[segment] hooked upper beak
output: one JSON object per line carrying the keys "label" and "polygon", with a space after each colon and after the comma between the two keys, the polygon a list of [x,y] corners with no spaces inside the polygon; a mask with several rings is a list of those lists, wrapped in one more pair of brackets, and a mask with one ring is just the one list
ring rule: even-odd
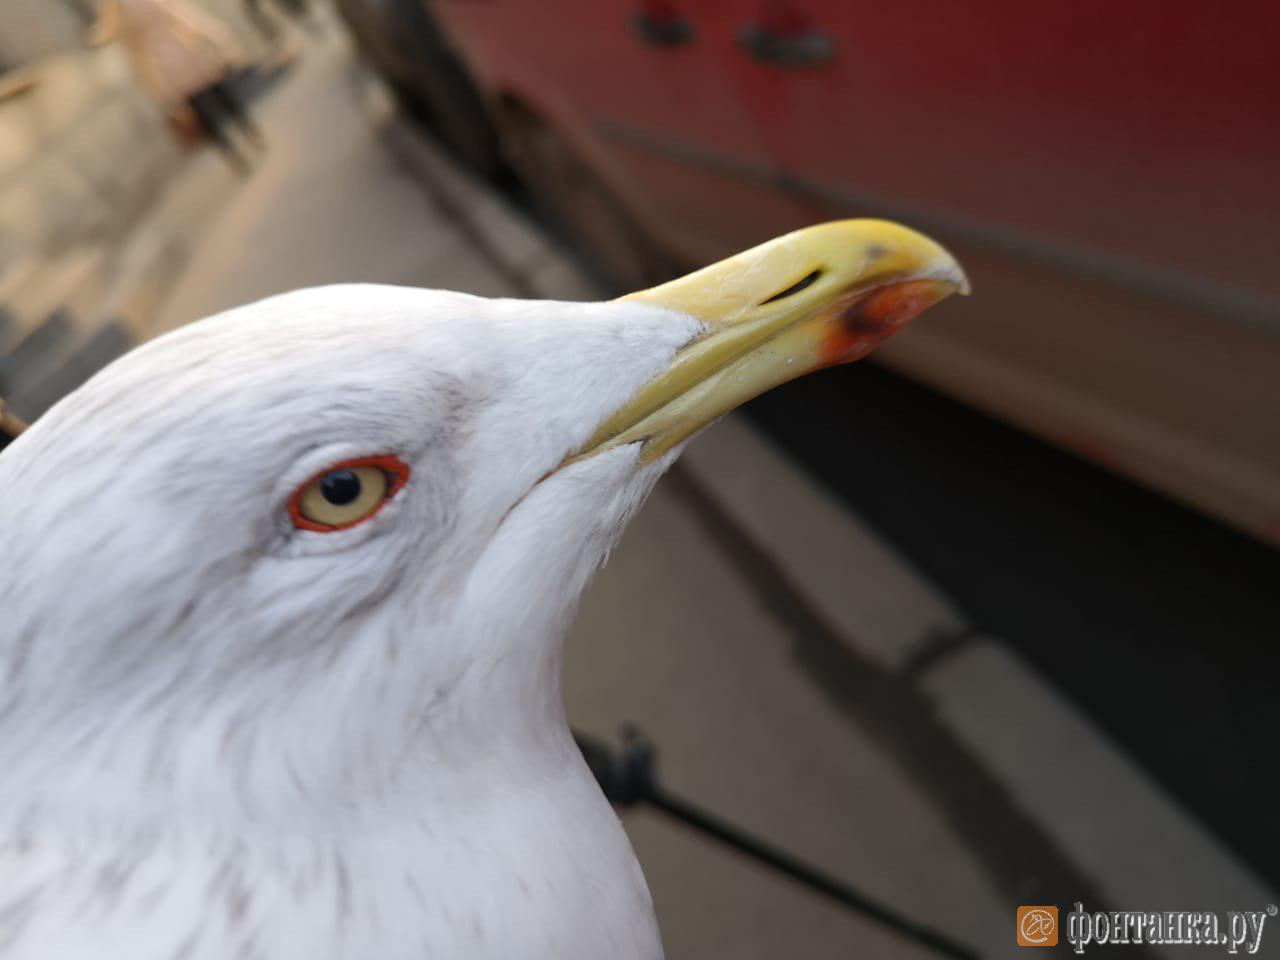
{"label": "hooked upper beak", "polygon": [[924,310],[953,293],[967,294],[970,286],[960,266],[943,247],[919,233],[887,221],[858,219],[826,223],[792,232],[683,277],[621,298],[692,315],[704,323],[704,332],[678,352],[669,366],[606,420],[572,461],[624,444],[643,441],[640,463],[648,463],[739,405],[784,382],[825,367],[856,361]]}

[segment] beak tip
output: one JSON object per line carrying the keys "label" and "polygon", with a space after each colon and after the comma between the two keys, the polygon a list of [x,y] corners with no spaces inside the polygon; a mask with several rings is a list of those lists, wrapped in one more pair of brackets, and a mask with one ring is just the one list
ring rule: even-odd
{"label": "beak tip", "polygon": [[962,296],[969,296],[972,292],[972,286],[967,275],[957,262],[948,255],[943,263],[927,272],[926,276],[952,288],[952,292]]}
{"label": "beak tip", "polygon": [[954,292],[962,296],[969,296],[972,292],[972,286],[966,272],[949,252],[942,250],[944,260],[935,269],[936,278],[954,287]]}

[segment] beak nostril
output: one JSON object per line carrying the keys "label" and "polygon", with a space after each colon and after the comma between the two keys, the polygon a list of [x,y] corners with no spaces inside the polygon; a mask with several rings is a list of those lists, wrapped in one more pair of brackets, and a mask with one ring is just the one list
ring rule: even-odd
{"label": "beak nostril", "polygon": [[760,306],[778,301],[801,291],[812,285],[824,272],[823,268],[819,268],[812,271],[800,280],[760,302]]}

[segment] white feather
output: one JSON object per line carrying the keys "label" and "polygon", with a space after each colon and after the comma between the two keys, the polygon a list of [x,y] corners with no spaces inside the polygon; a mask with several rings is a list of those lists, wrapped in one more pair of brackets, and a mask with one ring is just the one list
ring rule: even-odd
{"label": "white feather", "polygon": [[[628,842],[569,738],[560,696],[561,643],[583,589],[674,454],[643,468],[627,446],[546,475],[700,330],[695,319],[639,305],[500,301],[405,288],[346,286],[300,291],[232,311],[156,340],[112,365],[53,409],[0,457],[0,770],[0,955],[16,960],[296,958],[656,958],[662,953],[648,895]],[[291,490],[317,471],[351,456],[396,453],[412,466],[410,484],[371,522],[337,534],[294,530],[284,508]]]}

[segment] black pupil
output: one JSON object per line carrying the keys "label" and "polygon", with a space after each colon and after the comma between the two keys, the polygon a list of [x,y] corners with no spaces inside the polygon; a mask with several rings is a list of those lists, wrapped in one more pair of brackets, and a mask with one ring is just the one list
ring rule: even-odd
{"label": "black pupil", "polygon": [[339,470],[326,475],[321,482],[321,492],[326,501],[336,506],[343,506],[349,504],[357,499],[361,492],[362,487],[360,479],[352,470]]}

